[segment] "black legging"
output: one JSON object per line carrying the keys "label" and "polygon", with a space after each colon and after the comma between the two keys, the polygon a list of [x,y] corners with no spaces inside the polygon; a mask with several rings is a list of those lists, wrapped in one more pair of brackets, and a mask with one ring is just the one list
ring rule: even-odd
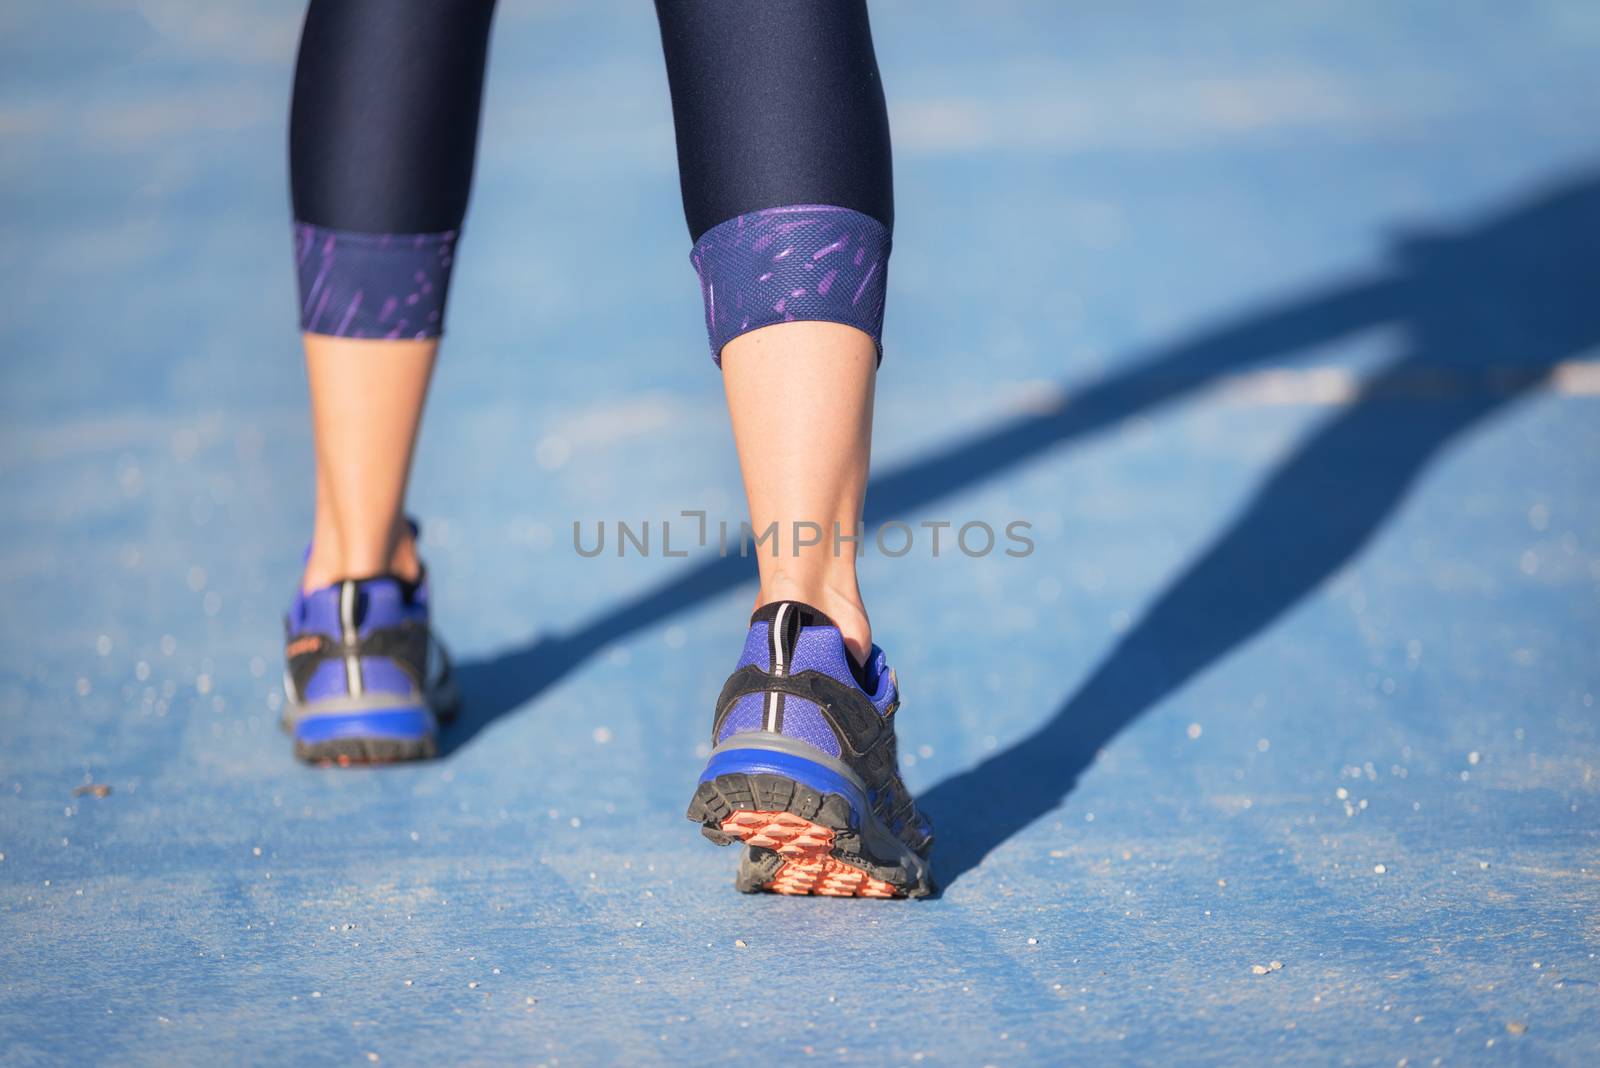
{"label": "black legging", "polygon": [[[714,355],[732,335],[786,318],[818,318],[852,322],[878,337],[893,207],[888,124],[864,0],[657,0],[657,8],[674,114],[683,202],[706,297]],[[310,0],[301,41],[290,125],[290,169],[306,330],[367,337],[434,336],[440,332],[454,243],[469,199],[493,0]]]}

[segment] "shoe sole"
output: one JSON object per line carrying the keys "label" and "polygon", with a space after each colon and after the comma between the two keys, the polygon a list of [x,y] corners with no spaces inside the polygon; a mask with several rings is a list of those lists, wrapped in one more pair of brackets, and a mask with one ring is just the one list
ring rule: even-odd
{"label": "shoe sole", "polygon": [[[719,753],[698,785],[685,815],[701,825],[703,835],[716,845],[746,845],[735,886],[745,893],[887,898],[928,896],[933,890],[926,860],[901,843],[878,821],[854,786],[830,770],[795,757],[756,750]],[[743,763],[751,766],[743,771],[726,769]]]}
{"label": "shoe sole", "polygon": [[437,756],[437,741],[430,735],[414,739],[375,737],[356,735],[308,743],[297,738],[294,743],[294,756],[307,764],[327,766],[378,765],[432,759]]}
{"label": "shoe sole", "polygon": [[294,756],[304,763],[323,766],[379,765],[433,759],[438,755],[437,735],[440,727],[453,721],[459,710],[458,696],[436,712],[424,706],[351,711],[347,713],[299,714],[292,723],[285,721],[285,728],[292,733]]}

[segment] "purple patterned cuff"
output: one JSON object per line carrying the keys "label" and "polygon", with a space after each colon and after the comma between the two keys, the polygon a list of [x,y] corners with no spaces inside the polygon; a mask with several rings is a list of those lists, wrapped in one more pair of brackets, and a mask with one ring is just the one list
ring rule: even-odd
{"label": "purple patterned cuff", "polygon": [[764,209],[728,219],[704,233],[691,252],[691,260],[700,278],[712,357],[719,365],[722,348],[740,334],[772,324],[798,320],[827,320],[857,327],[871,336],[882,358],[881,334],[891,237],[888,228],[868,215],[846,208],[824,205],[796,205]]}
{"label": "purple patterned cuff", "polygon": [[339,231],[299,222],[294,226],[295,254],[301,302],[301,325],[304,332],[344,337],[378,339],[423,339],[441,335],[446,298],[458,231],[426,234],[382,234]]}

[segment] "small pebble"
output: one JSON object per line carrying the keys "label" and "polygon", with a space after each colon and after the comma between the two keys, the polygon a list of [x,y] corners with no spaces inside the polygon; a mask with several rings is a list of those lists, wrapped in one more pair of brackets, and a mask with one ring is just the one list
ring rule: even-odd
{"label": "small pebble", "polygon": [[480,985],[478,981],[469,981],[468,985],[469,989],[477,989],[479,985]]}
{"label": "small pebble", "polygon": [[1264,975],[1269,973],[1270,969],[1266,966],[1257,964],[1251,967],[1251,973],[1255,975]]}
{"label": "small pebble", "polygon": [[1281,970],[1284,966],[1282,962],[1278,960],[1272,960],[1268,966],[1270,970],[1275,972]]}
{"label": "small pebble", "polygon": [[734,944],[738,948],[747,948],[748,944],[745,940],[741,939],[736,939]]}
{"label": "small pebble", "polygon": [[1038,939],[1034,937],[1030,937],[1026,940],[1028,945],[1038,945]]}
{"label": "small pebble", "polygon": [[1528,1029],[1526,1024],[1520,1021],[1511,1021],[1506,1023],[1505,1028],[1508,1033],[1512,1035],[1523,1035]]}
{"label": "small pebble", "polygon": [[1374,872],[1377,874],[1382,874],[1386,873],[1387,869],[1385,865],[1381,863],[1374,865]]}

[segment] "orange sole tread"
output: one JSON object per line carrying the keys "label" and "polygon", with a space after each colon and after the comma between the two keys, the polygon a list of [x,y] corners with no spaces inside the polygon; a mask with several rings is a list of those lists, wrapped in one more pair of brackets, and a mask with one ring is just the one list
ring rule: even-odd
{"label": "orange sole tread", "polygon": [[893,885],[831,856],[835,831],[787,811],[739,810],[721,821],[720,830],[749,846],[771,850],[784,860],[783,865],[763,889],[780,894],[849,897],[890,898],[901,896]]}

